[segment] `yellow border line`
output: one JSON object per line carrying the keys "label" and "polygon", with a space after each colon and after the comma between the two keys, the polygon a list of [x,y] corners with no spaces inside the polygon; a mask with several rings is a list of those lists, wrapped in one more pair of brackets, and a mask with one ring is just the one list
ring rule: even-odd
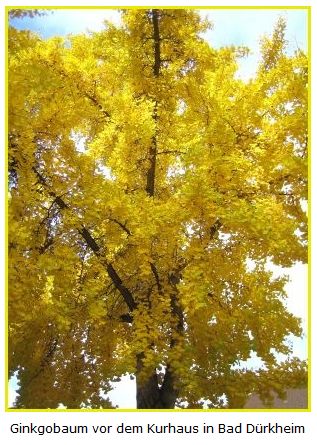
{"label": "yellow border line", "polygon": [[[8,144],[7,136],[8,132],[8,117],[6,112],[5,123],[5,152],[6,156],[5,163],[5,203],[5,247],[6,251],[5,262],[5,365],[6,372],[5,375],[5,412],[77,412],[171,412],[175,413],[182,412],[269,412],[311,412],[311,319],[311,247],[310,243],[311,239],[311,172],[311,6],[197,6],[157,6],[151,5],[152,8],[163,9],[228,10],[307,10],[308,62],[308,136],[309,140],[308,149],[308,297],[308,321],[307,325],[308,347],[308,408],[302,409],[204,409],[168,409],[164,410],[148,409],[90,409],[86,408],[82,409],[17,409],[8,407],[8,396],[9,386],[7,381],[9,376],[8,369],[8,255]],[[123,9],[147,9],[149,6],[65,6],[5,6],[5,40],[6,44],[5,53],[5,99],[6,109],[8,109],[8,18],[9,10],[13,9],[30,10],[28,9],[51,10],[75,10],[85,9],[89,10],[106,9],[114,10]]]}
{"label": "yellow border line", "polygon": [[9,403],[8,397],[9,387],[8,381],[9,381],[8,352],[8,334],[9,330],[8,315],[8,244],[8,136],[7,138],[8,133],[8,11],[5,7],[4,21],[5,20],[4,26],[5,32],[5,62],[4,67],[5,71],[4,75],[5,81],[5,109],[7,112],[5,112],[5,171],[4,178],[5,184],[4,188],[5,192],[5,262],[5,327],[4,325],[5,333],[5,406],[8,407]]}
{"label": "yellow border line", "polygon": [[[310,10],[311,6],[244,6],[202,6],[198,5],[182,6],[159,6],[151,5],[149,7],[159,9],[190,9],[199,10],[203,9],[210,10],[218,9],[219,10],[245,10],[247,9],[254,10]],[[134,10],[143,9],[148,9],[149,5],[145,6],[123,6],[120,5],[108,6],[60,6],[56,5],[50,6],[37,5],[31,6],[15,6],[13,5],[4,7],[8,10],[13,9],[30,10],[34,9],[43,10],[51,9],[49,10],[66,9],[86,9],[90,10],[101,9],[111,9],[115,10],[122,9],[136,9]]]}
{"label": "yellow border line", "polygon": [[312,101],[311,92],[311,63],[312,59],[311,52],[311,7],[308,10],[308,78],[308,277],[307,275],[308,283],[308,295],[307,318],[308,361],[308,407],[311,412],[312,404],[312,391],[311,382],[312,378],[311,363],[312,358],[311,329],[311,322],[312,312],[311,301],[312,297],[311,290],[311,279],[312,275],[311,266],[312,257],[311,240],[311,139],[312,135],[311,120],[311,99]]}
{"label": "yellow border line", "polygon": [[300,409],[277,409],[273,408],[269,409],[247,409],[249,408],[241,409],[182,409],[178,408],[172,409],[111,409],[91,409],[87,408],[79,409],[21,409],[7,408],[6,412],[66,412],[68,413],[73,412],[170,412],[174,413],[201,412],[246,412],[244,413],[253,412],[273,412],[271,413],[280,412],[310,412],[310,409],[306,408]]}

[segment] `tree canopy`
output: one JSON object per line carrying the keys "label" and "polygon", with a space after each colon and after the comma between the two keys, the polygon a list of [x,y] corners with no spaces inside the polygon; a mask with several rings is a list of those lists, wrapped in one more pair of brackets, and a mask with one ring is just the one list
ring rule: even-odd
{"label": "tree canopy", "polygon": [[[245,82],[236,76],[239,58],[247,55],[247,48],[225,47],[215,50],[202,36],[209,25],[192,9],[123,10],[121,26],[106,22],[104,31],[44,40],[34,33],[9,27],[9,131],[8,135],[9,197],[9,375],[17,374],[20,384],[16,408],[57,408],[61,403],[70,408],[111,408],[107,395],[113,381],[128,373],[137,381],[137,408],[199,408],[206,400],[209,407],[242,408],[250,392],[256,391],[268,401],[272,390],[282,393],[284,388],[305,384],[305,363],[291,356],[291,347],[286,341],[288,334],[301,335],[300,320],[286,309],[285,277],[275,279],[266,266],[268,259],[275,265],[289,267],[298,261],[306,262],[307,224],[304,206],[307,184],[307,57],[300,49],[290,56],[286,51],[284,20],[279,20],[271,36],[262,40],[262,58],[255,77]],[[249,358],[252,351],[266,363],[262,370],[241,369],[239,363]],[[280,364],[275,356],[280,352],[289,358]]]}

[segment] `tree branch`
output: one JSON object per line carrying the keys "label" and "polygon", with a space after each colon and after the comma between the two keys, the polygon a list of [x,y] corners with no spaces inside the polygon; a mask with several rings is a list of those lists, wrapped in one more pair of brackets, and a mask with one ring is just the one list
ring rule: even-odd
{"label": "tree branch", "polygon": [[102,105],[100,104],[96,98],[87,92],[84,92],[84,96],[88,98],[90,101],[94,103],[94,104],[107,119],[110,119],[111,115],[110,117],[110,113],[103,109]]}
{"label": "tree branch", "polygon": [[159,277],[156,267],[154,263],[150,262],[150,266],[153,274],[155,278],[158,290],[161,295],[162,292],[162,286]]}
{"label": "tree branch", "polygon": [[222,222],[217,218],[214,224],[210,227],[209,232],[211,240],[215,235],[217,231],[221,228],[222,224]]}
{"label": "tree branch", "polygon": [[109,218],[108,217],[109,221],[111,221],[117,224],[118,225],[130,236],[132,235],[131,231],[127,228],[126,224],[121,223],[121,222],[114,218]]}
{"label": "tree branch", "polygon": [[160,55],[160,41],[159,20],[159,10],[157,9],[153,9],[152,14],[153,33],[154,45],[154,61],[153,72],[155,77],[159,77],[160,73],[161,58]]}
{"label": "tree branch", "polygon": [[[160,74],[161,59],[160,56],[160,42],[159,19],[159,12],[157,9],[153,9],[152,13],[153,37],[154,53],[153,74],[155,78],[158,78]],[[150,148],[149,153],[150,166],[147,173],[147,178],[146,191],[149,196],[153,197],[155,189],[155,172],[156,168],[157,146],[157,140],[156,129],[155,133],[152,138],[152,143]],[[153,112],[153,118],[156,126],[157,126],[158,116],[157,107],[158,109],[158,102],[156,99]]]}
{"label": "tree branch", "polygon": [[165,151],[161,151],[157,153],[157,155],[166,154],[175,154],[179,155],[186,154],[184,151],[174,150],[163,150]]}
{"label": "tree branch", "polygon": [[[137,305],[132,294],[128,288],[124,286],[120,277],[112,265],[104,260],[103,262],[105,266],[109,276],[117,290],[119,291],[131,312],[137,307]],[[102,250],[94,238],[86,227],[82,226],[81,228],[77,228],[78,232],[83,238],[94,253],[99,257]],[[55,201],[61,209],[69,209],[69,206],[64,202],[62,198],[58,196],[52,191],[48,191],[49,195],[55,198]],[[36,174],[41,184],[48,187],[47,182],[43,175],[33,166],[33,170]]]}

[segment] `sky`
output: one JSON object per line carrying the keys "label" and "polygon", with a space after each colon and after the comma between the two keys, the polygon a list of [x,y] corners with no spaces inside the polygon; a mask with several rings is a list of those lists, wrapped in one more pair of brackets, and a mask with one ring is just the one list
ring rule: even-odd
{"label": "sky", "polygon": [[[207,32],[206,37],[212,46],[217,48],[227,45],[247,46],[250,50],[250,56],[240,61],[240,67],[238,73],[242,78],[247,79],[254,74],[260,56],[259,45],[261,36],[271,33],[275,24],[280,16],[284,17],[287,21],[286,39],[289,43],[289,52],[293,52],[297,47],[307,50],[307,10],[289,10],[281,8],[269,10],[240,9],[209,9],[201,10],[201,15],[213,23],[213,29]],[[63,35],[80,33],[90,31],[101,31],[104,27],[103,20],[108,20],[116,24],[120,24],[120,10],[106,9],[65,9],[57,9],[53,10],[47,10],[45,16],[12,20],[12,24],[19,29],[30,29],[40,34],[44,39],[56,35]]]}
{"label": "sky", "polygon": [[[217,48],[228,45],[247,46],[250,50],[250,55],[246,58],[241,60],[237,75],[246,80],[254,75],[260,55],[260,41],[262,36],[271,33],[280,15],[287,20],[286,39],[289,43],[288,48],[289,54],[299,48],[307,51],[307,10],[290,10],[280,9],[264,10],[245,9],[241,10],[235,9],[206,9],[201,11],[202,16],[208,18],[213,24],[213,28],[207,32],[206,37],[212,46]],[[75,34],[83,32],[103,30],[103,20],[109,20],[117,24],[120,24],[120,15],[118,10],[108,9],[94,9],[90,10],[84,9],[70,10],[60,9],[52,11],[47,11],[46,15],[40,17],[11,20],[11,24],[20,29],[29,29],[40,34],[44,38],[59,35]],[[305,335],[303,339],[295,338],[290,339],[293,343],[293,354],[302,359],[307,359],[307,340],[306,336],[307,328],[307,265],[297,264],[292,268],[283,271],[290,275],[290,281],[286,286],[288,297],[287,306],[290,311],[302,319],[302,324]],[[135,404],[135,382],[127,376],[119,383],[115,384],[115,389],[107,394],[114,404],[118,404],[122,408],[133,408]],[[245,365],[252,367],[258,367],[262,363],[253,355]],[[16,382],[14,378],[11,383],[10,397],[11,403],[15,396]],[[275,274],[283,272],[275,269]]]}

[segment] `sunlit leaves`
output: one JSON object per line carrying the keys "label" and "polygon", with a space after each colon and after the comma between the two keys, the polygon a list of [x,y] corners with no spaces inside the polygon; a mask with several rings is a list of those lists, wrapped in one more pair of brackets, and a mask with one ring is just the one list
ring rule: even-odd
{"label": "sunlit leaves", "polygon": [[[152,10],[125,10],[121,27],[108,24],[103,32],[44,40],[30,33],[9,29],[9,187],[10,371],[18,371],[21,387],[17,407],[56,407],[60,402],[69,407],[108,407],[102,395],[110,389],[110,382],[127,373],[137,374],[138,381],[147,379],[156,370],[162,382],[167,371],[173,373],[181,404],[197,407],[207,398],[212,408],[222,406],[225,393],[230,407],[242,406],[250,391],[258,390],[268,400],[270,388],[282,392],[280,381],[303,384],[305,367],[296,362],[278,367],[273,351],[289,355],[290,349],[284,341],[288,334],[301,335],[300,321],[285,309],[284,279],[274,279],[267,267],[267,260],[286,268],[298,261],[306,262],[307,138],[307,59],[302,51],[286,56],[283,21],[279,21],[272,37],[262,40],[263,59],[255,78],[245,82],[235,76],[238,58],[248,54],[245,48],[212,49],[202,37],[206,25],[193,10],[162,10],[159,15],[160,36],[160,67],[156,66],[151,21]],[[255,353],[266,363],[266,372],[246,371],[236,367]],[[155,147],[155,185],[153,194],[146,189],[152,149]],[[122,291],[122,284],[132,294],[134,306],[129,306]],[[116,271],[119,282],[109,275],[109,264]],[[85,232],[95,244],[89,246]]]}

